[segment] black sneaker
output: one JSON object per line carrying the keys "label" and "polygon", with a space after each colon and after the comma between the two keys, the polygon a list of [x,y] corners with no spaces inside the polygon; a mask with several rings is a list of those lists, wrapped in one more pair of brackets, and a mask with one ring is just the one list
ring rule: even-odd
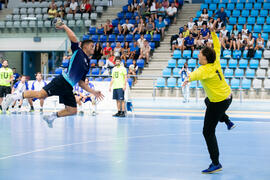
{"label": "black sneaker", "polygon": [[112,116],[114,117],[119,117],[121,113],[122,112],[117,112],[117,113]]}
{"label": "black sneaker", "polygon": [[121,112],[119,116],[120,117],[125,117],[125,112]]}

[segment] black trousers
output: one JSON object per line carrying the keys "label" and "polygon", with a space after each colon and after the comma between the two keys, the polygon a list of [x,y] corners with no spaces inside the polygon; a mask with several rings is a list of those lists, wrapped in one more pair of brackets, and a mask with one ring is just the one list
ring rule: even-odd
{"label": "black trousers", "polygon": [[210,102],[208,98],[205,99],[205,103],[207,107],[206,110],[204,121],[203,133],[207,146],[210,157],[214,165],[218,165],[219,163],[219,151],[216,137],[215,132],[216,127],[219,121],[220,122],[225,122],[226,124],[230,122],[229,117],[228,117],[225,112],[229,107],[232,101],[232,97],[223,101],[214,103],[215,102]]}

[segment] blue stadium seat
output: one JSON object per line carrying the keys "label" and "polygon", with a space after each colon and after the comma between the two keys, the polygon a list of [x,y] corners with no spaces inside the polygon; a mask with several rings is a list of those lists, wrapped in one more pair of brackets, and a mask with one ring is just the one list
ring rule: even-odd
{"label": "blue stadium seat", "polygon": [[270,16],[266,18],[266,24],[269,25],[270,23]]}
{"label": "blue stadium seat", "polygon": [[253,28],[252,26],[253,25],[247,25],[247,28],[251,33]]}
{"label": "blue stadium seat", "polygon": [[235,78],[242,78],[244,75],[244,70],[242,69],[236,69],[235,72]]}
{"label": "blue stadium seat", "polygon": [[250,59],[250,63],[249,68],[253,69],[257,69],[259,65],[259,60],[252,59],[251,61]]}
{"label": "blue stadium seat", "polygon": [[106,42],[102,43],[102,45],[103,50],[106,46]]}
{"label": "blue stadium seat", "polygon": [[96,66],[97,64],[97,59],[91,59],[90,62],[91,68],[92,66],[92,64]]}
{"label": "blue stadium seat", "polygon": [[97,34],[99,35],[103,35],[104,33],[104,28],[101,28],[97,30]]}
{"label": "blue stadium seat", "polygon": [[103,81],[103,78],[102,77],[99,77],[95,78],[95,81]]}
{"label": "blue stadium seat", "polygon": [[132,87],[133,82],[133,78],[128,78],[127,83],[128,81],[129,87]]}
{"label": "blue stadium seat", "polygon": [[144,37],[149,43],[151,40],[151,35],[149,34],[145,34]]}
{"label": "blue stadium seat", "polygon": [[226,68],[227,66],[227,60],[225,59],[221,59],[220,62],[221,68]]}
{"label": "blue stadium seat", "polygon": [[257,17],[259,15],[259,11],[257,10],[251,10],[251,12],[250,16],[253,17]]}
{"label": "blue stadium seat", "polygon": [[255,52],[254,59],[261,59],[262,57],[262,50],[258,50]]}
{"label": "blue stadium seat", "polygon": [[219,4],[218,5],[218,9],[221,9],[223,7],[225,10],[226,8],[226,4],[222,3],[221,3]]}
{"label": "blue stadium seat", "polygon": [[255,76],[255,70],[253,69],[247,69],[246,72],[246,78],[254,78]]}
{"label": "blue stadium seat", "polygon": [[99,36],[97,35],[93,35],[91,38],[93,42],[98,42],[99,38]]}
{"label": "blue stadium seat", "polygon": [[174,59],[170,59],[168,62],[168,68],[175,68],[176,66],[176,60]]}
{"label": "blue stadium seat", "polygon": [[215,11],[217,8],[217,4],[210,4],[209,6],[209,10]]}
{"label": "blue stadium seat", "polygon": [[92,71],[92,75],[97,76],[100,74],[100,69],[98,68],[93,68]]}
{"label": "blue stadium seat", "polygon": [[237,23],[237,19],[234,17],[230,17],[229,20],[229,24],[232,24],[233,25]]}
{"label": "blue stadium seat", "polygon": [[125,15],[126,20],[127,19],[131,19],[133,17],[133,13],[129,12],[128,11]]}
{"label": "blue stadium seat", "polygon": [[238,79],[232,79],[231,82],[231,88],[234,89],[239,89],[240,87],[240,80]]}
{"label": "blue stadium seat", "polygon": [[127,12],[128,12],[128,5],[126,5],[122,7],[122,9],[124,13]]}
{"label": "blue stadium seat", "polygon": [[114,29],[113,33],[115,34],[119,34],[119,30],[118,27],[114,27]]}
{"label": "blue stadium seat", "polygon": [[233,68],[233,69],[237,68],[237,60],[234,59],[230,59],[229,62],[229,68]]}
{"label": "blue stadium seat", "polygon": [[134,38],[136,42],[139,38],[140,40],[140,34],[136,34],[135,33]]}
{"label": "blue stadium seat", "polygon": [[246,3],[245,6],[246,11],[247,10],[251,10],[253,8],[253,4],[251,3]]}
{"label": "blue stadium seat", "polygon": [[119,21],[120,25],[122,25],[126,22],[125,19],[120,19],[120,23]]}
{"label": "blue stadium seat", "polygon": [[239,17],[238,19],[238,23],[239,25],[243,25],[246,24],[246,18],[244,17]]}
{"label": "blue stadium seat", "polygon": [[62,67],[64,68],[68,68],[69,63],[69,59],[64,59],[62,62]]}
{"label": "blue stadium seat", "polygon": [[137,62],[136,62],[139,68],[144,68],[144,63],[145,63],[143,59],[138,59]]}
{"label": "blue stadium seat", "polygon": [[229,3],[227,6],[227,10],[231,10],[230,11],[234,10],[235,6],[235,4],[233,3]]}
{"label": "blue stadium seat", "polygon": [[[196,17],[200,17],[202,13],[202,11],[197,11],[196,16]],[[207,7],[206,9],[208,9]]]}
{"label": "blue stadium seat", "polygon": [[96,33],[96,27],[90,27],[89,30],[89,34],[91,35],[95,35]]}
{"label": "blue stadium seat", "polygon": [[263,28],[263,32],[266,33],[270,33],[270,25],[264,25]]}
{"label": "blue stadium seat", "polygon": [[255,3],[257,1],[255,0],[248,0],[249,3]]}
{"label": "blue stadium seat", "polygon": [[117,27],[119,23],[120,22],[116,19],[112,20],[112,25],[115,27]]}
{"label": "blue stadium seat", "polygon": [[167,87],[171,88],[175,88],[176,86],[176,78],[168,78],[167,83]]}
{"label": "blue stadium seat", "polygon": [[246,3],[248,1],[246,0],[239,0],[239,3]]}
{"label": "blue stadium seat", "polygon": [[260,12],[260,16],[263,17],[267,17],[268,15],[268,10],[262,9]]}
{"label": "blue stadium seat", "polygon": [[231,50],[224,50],[223,53],[223,58],[231,58]]}
{"label": "blue stadium seat", "polygon": [[178,88],[182,88],[182,79],[180,78],[178,78],[177,82],[177,86]]}
{"label": "blue stadium seat", "polygon": [[229,68],[225,69],[224,74],[225,77],[228,78],[232,78],[233,76],[233,70],[231,69],[227,69]]}
{"label": "blue stadium seat", "polygon": [[267,10],[270,10],[270,2],[266,2],[265,4],[264,2],[263,8]]}
{"label": "blue stadium seat", "polygon": [[238,30],[241,30],[243,27],[243,25],[238,24],[237,27]]}
{"label": "blue stadium seat", "polygon": [[198,56],[200,52],[199,50],[194,50],[193,53],[193,58],[198,59]]}
{"label": "blue stadium seat", "polygon": [[[195,89],[193,88],[197,88],[197,82],[199,81],[192,81],[190,84],[190,88]],[[180,80],[181,80],[181,79],[180,78]]]}
{"label": "blue stadium seat", "polygon": [[117,41],[122,42],[124,41],[124,36],[122,35],[118,35],[117,37]]}
{"label": "blue stadium seat", "polygon": [[246,59],[247,59],[247,56],[248,50],[244,50],[243,53],[243,58]]}
{"label": "blue stadium seat", "polygon": [[107,82],[111,81],[111,78],[109,76],[108,78],[104,78],[104,81],[108,81]]}
{"label": "blue stadium seat", "polygon": [[242,59],[239,61],[239,68],[241,68],[246,69],[248,66],[248,60]]}
{"label": "blue stadium seat", "polygon": [[213,3],[218,4],[219,4],[221,0],[212,0]]}
{"label": "blue stadium seat", "polygon": [[153,37],[153,41],[158,42],[162,39],[161,38],[160,34],[154,34]]}
{"label": "blue stadium seat", "polygon": [[127,67],[129,67],[132,63],[133,65],[133,59],[128,59],[126,63]]}
{"label": "blue stadium seat", "polygon": [[262,31],[262,26],[260,25],[255,25],[254,28],[254,33],[258,33]]}
{"label": "blue stadium seat", "polygon": [[[262,35],[261,35],[264,40],[268,40],[269,36],[268,37],[268,33],[262,33]],[[270,17],[269,16],[269,18],[270,18]]]}
{"label": "blue stadium seat", "polygon": [[182,56],[182,54],[180,50],[174,50],[173,54],[173,58],[176,59],[180,59]]}
{"label": "blue stadium seat", "polygon": [[165,87],[165,79],[163,78],[158,78],[157,80],[156,87],[163,88]]}
{"label": "blue stadium seat", "polygon": [[178,62],[178,67],[181,68],[183,67],[186,62],[186,60],[184,59],[179,59]]}
{"label": "blue stadium seat", "polygon": [[240,10],[234,10],[232,14],[233,17],[239,17],[240,15]]}
{"label": "blue stadium seat", "polygon": [[229,85],[230,85],[230,79],[227,79],[225,78],[226,83]]}
{"label": "blue stadium seat", "polygon": [[117,16],[119,19],[123,19],[124,17],[124,13],[120,12],[118,14],[117,12]]}
{"label": "blue stadium seat", "polygon": [[184,50],[183,54],[183,58],[191,58],[191,50]]}
{"label": "blue stadium seat", "polygon": [[233,58],[236,59],[240,59],[242,55],[242,52],[240,50],[237,50],[233,51]]}
{"label": "blue stadium seat", "polygon": [[89,77],[88,79],[89,81],[93,81],[93,77]]}
{"label": "blue stadium seat", "polygon": [[256,24],[255,23],[255,17],[248,17],[247,22],[247,24],[252,25]]}
{"label": "blue stadium seat", "polygon": [[189,59],[188,62],[188,67],[191,68],[195,68],[196,66],[196,59]]}
{"label": "blue stadium seat", "polygon": [[180,77],[180,74],[179,73],[181,69],[179,68],[174,68],[173,71],[173,77]]}
{"label": "blue stadium seat", "polygon": [[239,10],[245,9],[244,8],[244,7],[243,3],[237,3],[236,5],[236,9]]}
{"label": "blue stadium seat", "polygon": [[198,88],[202,89],[203,87],[200,81],[199,82]]}
{"label": "blue stadium seat", "polygon": [[228,4],[229,2],[229,0],[222,0],[222,3]]}
{"label": "blue stadium seat", "polygon": [[90,39],[90,35],[83,35],[83,42],[85,40],[89,40]]}
{"label": "blue stadium seat", "polygon": [[242,14],[242,17],[249,17],[249,10],[243,10],[241,14]]}
{"label": "blue stadium seat", "polygon": [[170,77],[171,75],[171,69],[169,68],[165,68],[163,71],[163,77]]}
{"label": "blue stadium seat", "polygon": [[226,28],[227,31],[228,29],[228,32],[231,32],[233,28],[233,26],[231,25],[227,25]]}
{"label": "blue stadium seat", "polygon": [[251,80],[249,79],[243,79],[242,82],[242,89],[247,89],[247,90],[251,88]]}
{"label": "blue stadium seat", "polygon": [[265,18],[263,17],[258,17],[257,20],[257,25],[261,25],[265,24]]}
{"label": "blue stadium seat", "polygon": [[116,46],[116,42],[112,42],[111,44],[111,48],[114,49]]}
{"label": "blue stadium seat", "polygon": [[133,41],[133,35],[132,34],[128,34],[127,36],[126,34],[126,40],[124,41],[131,42]]}
{"label": "blue stadium seat", "polygon": [[225,10],[226,13],[228,17],[230,17],[232,13],[231,12],[230,10]]}
{"label": "blue stadium seat", "polygon": [[257,10],[261,10],[262,8],[262,4],[260,3],[255,3],[254,5],[254,9]]}
{"label": "blue stadium seat", "polygon": [[100,38],[100,42],[107,42],[107,36],[105,35],[101,35]]}
{"label": "blue stadium seat", "polygon": [[204,0],[205,5],[206,4],[209,4],[213,2],[210,0]]}
{"label": "blue stadium seat", "polygon": [[109,35],[109,42],[115,42],[116,40],[116,36],[114,34],[110,34],[112,35]]}

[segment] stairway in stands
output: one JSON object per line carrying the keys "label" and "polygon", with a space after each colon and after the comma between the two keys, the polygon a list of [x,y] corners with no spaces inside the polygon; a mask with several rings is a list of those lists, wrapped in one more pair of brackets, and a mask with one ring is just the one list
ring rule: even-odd
{"label": "stairway in stands", "polygon": [[[200,9],[200,4],[184,4],[183,8],[179,12],[177,20],[177,23],[170,26],[168,31],[166,31],[164,41],[160,42],[160,47],[156,49],[152,57],[148,67],[145,67],[141,75],[146,77],[141,77],[138,79],[138,83],[132,88],[131,95],[133,97],[152,97],[154,82],[157,78],[157,76],[161,77],[162,75],[162,71],[167,65],[168,61],[171,57],[172,52],[170,49],[170,40],[172,35],[180,33],[179,32],[179,28],[183,26],[188,22],[190,17],[194,17],[196,16],[196,12]],[[148,76],[156,76],[155,78],[147,77]]]}

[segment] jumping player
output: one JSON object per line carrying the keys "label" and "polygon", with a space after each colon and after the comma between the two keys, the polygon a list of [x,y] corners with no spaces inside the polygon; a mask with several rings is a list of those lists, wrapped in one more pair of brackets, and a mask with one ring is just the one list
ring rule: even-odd
{"label": "jumping player", "polygon": [[208,97],[204,100],[207,107],[204,120],[203,134],[205,139],[212,162],[208,169],[203,170],[202,173],[213,173],[222,170],[222,166],[219,161],[219,151],[217,141],[215,134],[215,130],[218,122],[225,122],[229,131],[235,126],[229,119],[225,112],[229,107],[232,101],[232,96],[230,86],[226,82],[221,68],[220,61],[220,56],[221,46],[218,38],[215,31],[215,26],[217,22],[215,22],[211,31],[211,35],[213,40],[214,48],[206,47],[200,51],[198,58],[201,65],[198,69],[192,72],[183,84],[184,87],[187,83],[193,81],[200,80],[203,87]]}
{"label": "jumping player", "polygon": [[99,100],[104,98],[103,94],[99,91],[95,91],[85,84],[85,79],[90,67],[90,61],[88,57],[92,55],[94,51],[94,43],[90,40],[86,40],[81,43],[81,47],[79,47],[79,43],[73,31],[69,27],[64,24],[61,25],[56,25],[56,29],[64,29],[71,42],[71,49],[73,54],[70,60],[68,68],[60,75],[56,77],[47,85],[43,89],[39,91],[26,91],[23,93],[15,93],[7,96],[5,100],[2,104],[3,111],[7,109],[10,104],[16,100],[26,98],[34,98],[43,99],[49,96],[55,95],[59,96],[60,103],[62,103],[66,106],[63,110],[54,113],[50,115],[43,116],[43,118],[51,129],[53,127],[53,123],[56,118],[61,117],[73,115],[77,113],[77,107],[75,98],[73,94],[73,87],[78,83],[83,89],[92,94]]}

